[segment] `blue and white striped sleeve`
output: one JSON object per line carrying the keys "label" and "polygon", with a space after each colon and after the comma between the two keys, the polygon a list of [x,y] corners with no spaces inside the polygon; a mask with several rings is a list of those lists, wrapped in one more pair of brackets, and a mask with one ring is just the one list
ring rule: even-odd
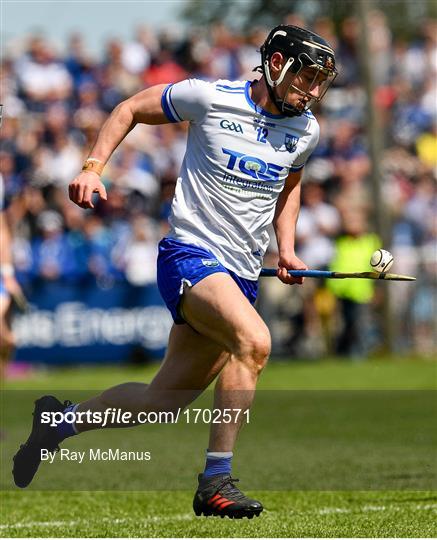
{"label": "blue and white striped sleeve", "polygon": [[305,165],[308,159],[314,150],[318,143],[319,139],[320,128],[318,123],[314,117],[312,117],[313,119],[311,132],[308,136],[308,141],[304,149],[297,157],[290,168],[291,172],[296,172],[302,169]]}
{"label": "blue and white striped sleeve", "polygon": [[198,122],[203,119],[210,106],[211,100],[210,84],[204,81],[196,79],[188,79],[177,83],[168,85],[163,92],[161,100],[162,108],[169,121],[174,122],[188,121],[193,122]]}

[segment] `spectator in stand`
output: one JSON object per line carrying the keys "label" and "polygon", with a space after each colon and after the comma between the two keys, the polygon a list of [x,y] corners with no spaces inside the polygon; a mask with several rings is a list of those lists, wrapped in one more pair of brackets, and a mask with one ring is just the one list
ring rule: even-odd
{"label": "spectator in stand", "polygon": [[332,259],[334,252],[334,246],[333,239],[339,234],[341,221],[339,213],[335,206],[325,202],[325,194],[321,185],[308,179],[305,182],[302,195],[302,204],[296,229],[297,251],[298,256],[303,260],[308,261],[309,268],[316,269],[326,269]]}
{"label": "spectator in stand", "polygon": [[354,87],[358,85],[360,80],[359,67],[357,60],[359,35],[359,23],[355,16],[345,17],[341,24],[337,52],[341,69],[338,77],[336,83],[343,87]]}
{"label": "spectator in stand", "polygon": [[111,266],[111,252],[113,245],[113,240],[108,229],[104,224],[102,218],[95,214],[90,216],[84,221],[83,232],[83,243],[81,247],[81,255],[90,274],[96,279],[98,284],[107,284],[113,280],[113,270]]}
{"label": "spectator in stand", "polygon": [[[73,117],[73,126],[80,131],[89,128],[97,130],[105,120],[106,116],[102,109],[100,102],[100,89],[96,82],[87,81],[80,84],[77,88],[77,98],[78,104]],[[86,143],[86,139],[81,133],[82,144]]]}
{"label": "spectator in stand", "polygon": [[82,35],[78,33],[75,33],[70,36],[68,45],[67,47],[68,55],[64,61],[65,66],[72,77],[74,89],[76,89],[83,84],[90,83],[96,83],[96,68],[95,63],[86,48]]}
{"label": "spectator in stand", "polygon": [[154,58],[149,68],[145,70],[143,77],[144,83],[147,86],[153,86],[157,84],[172,82],[179,82],[187,77],[187,72],[179,65],[174,60],[172,52],[168,49],[165,48],[160,50],[158,54]]}
{"label": "spectator in stand", "polygon": [[156,38],[150,30],[147,27],[141,26],[137,28],[134,40],[128,42],[123,44],[122,55],[122,63],[126,70],[132,74],[139,75],[150,66],[152,54],[154,55],[158,49],[158,43]]}
{"label": "spectator in stand", "polygon": [[18,61],[15,69],[18,79],[20,92],[29,110],[34,111],[41,112],[45,111],[48,105],[54,102],[67,100],[71,96],[72,84],[72,80],[70,75],[64,65],[56,60],[54,51],[42,37],[36,36],[31,39],[29,44],[28,53]]}
{"label": "spectator in stand", "polygon": [[420,160],[425,164],[432,170],[437,171],[437,117],[433,123],[432,128],[421,133],[418,137],[416,141],[416,152]]}
{"label": "spectator in stand", "polygon": [[[341,328],[337,337],[336,353],[341,356],[350,356],[361,358],[371,350],[372,342],[371,333],[372,329],[369,314],[369,306],[374,296],[374,282],[370,280],[328,280],[328,287],[337,298],[342,319]],[[356,268],[368,269],[371,255],[377,249],[381,247],[381,240],[373,233],[369,233],[367,224],[368,220],[364,212],[353,212],[343,214],[343,233],[336,239],[335,253],[331,263],[331,269],[341,272],[349,272],[356,271]]]}
{"label": "spectator in stand", "polygon": [[47,145],[51,147],[53,151],[50,166],[52,170],[52,182],[62,189],[68,181],[68,174],[74,173],[80,165],[83,156],[82,151],[69,133],[69,114],[66,108],[61,105],[52,105],[47,109],[45,120],[45,131],[44,138]]}
{"label": "spectator in stand", "polygon": [[39,216],[37,221],[40,231],[40,236],[35,239],[32,246],[33,256],[33,274],[37,277],[44,280],[51,281],[76,279],[84,270],[78,267],[75,253],[68,236],[63,230],[63,221],[62,217],[58,212],[51,210],[46,210]]}
{"label": "spectator in stand", "polygon": [[155,228],[151,220],[143,216],[138,215],[133,218],[131,234],[128,240],[124,254],[124,269],[126,278],[131,285],[139,286],[143,286],[156,283],[156,261],[158,253],[157,243],[158,239]]}

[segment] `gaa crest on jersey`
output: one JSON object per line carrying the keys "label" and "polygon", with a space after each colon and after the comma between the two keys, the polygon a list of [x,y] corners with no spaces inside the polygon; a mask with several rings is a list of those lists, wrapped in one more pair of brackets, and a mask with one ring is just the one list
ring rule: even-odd
{"label": "gaa crest on jersey", "polygon": [[287,151],[291,153],[295,151],[299,140],[299,137],[287,133],[285,136],[285,141],[284,141]]}
{"label": "gaa crest on jersey", "polygon": [[237,133],[243,133],[243,130],[242,125],[236,122],[232,122],[225,119],[222,119],[220,123],[221,128],[236,132]]}

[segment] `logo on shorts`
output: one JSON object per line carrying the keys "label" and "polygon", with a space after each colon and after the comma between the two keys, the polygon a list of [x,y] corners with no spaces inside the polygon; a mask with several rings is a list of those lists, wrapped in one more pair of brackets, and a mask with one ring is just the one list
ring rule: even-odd
{"label": "logo on shorts", "polygon": [[208,267],[215,267],[219,266],[219,262],[215,259],[202,259],[202,264]]}
{"label": "logo on shorts", "polygon": [[233,131],[237,133],[243,133],[243,129],[241,125],[239,123],[231,122],[225,119],[224,119],[220,121],[220,126],[224,129],[229,129],[227,130]]}
{"label": "logo on shorts", "polygon": [[293,153],[296,149],[296,147],[299,140],[299,137],[297,137],[288,133],[285,136],[285,146],[288,152]]}

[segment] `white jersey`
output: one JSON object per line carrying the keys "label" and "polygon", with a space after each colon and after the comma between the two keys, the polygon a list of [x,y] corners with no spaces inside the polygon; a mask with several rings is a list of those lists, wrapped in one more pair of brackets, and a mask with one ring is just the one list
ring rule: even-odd
{"label": "white jersey", "polygon": [[163,93],[162,105],[167,117],[174,122],[186,120],[190,122],[186,152],[177,184],[171,212],[169,237],[210,250],[224,266],[239,276],[251,280],[258,279],[264,254],[269,244],[268,226],[273,220],[277,199],[290,172],[301,170],[318,141],[319,129],[317,121],[309,110],[300,116],[292,117],[271,114],[257,106],[250,97],[250,81],[233,81],[221,80],[214,82],[191,79],[167,86]]}

